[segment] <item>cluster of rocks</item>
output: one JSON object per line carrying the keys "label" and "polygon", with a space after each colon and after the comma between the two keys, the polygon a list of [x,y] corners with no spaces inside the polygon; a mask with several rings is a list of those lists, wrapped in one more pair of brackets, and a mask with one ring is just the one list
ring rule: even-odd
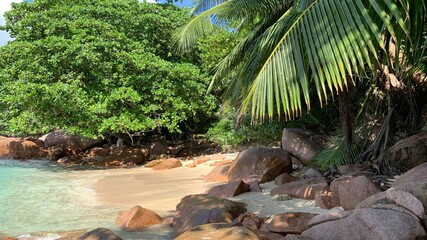
{"label": "cluster of rocks", "polygon": [[73,165],[107,167],[130,167],[144,164],[151,160],[158,158],[173,157],[187,157],[204,151],[213,147],[211,144],[202,142],[188,142],[181,144],[173,145],[160,142],[155,142],[145,147],[134,147],[122,144],[109,144],[102,138],[91,139],[65,133],[64,131],[57,130],[38,138],[32,138],[0,137],[0,159],[18,159],[22,160],[29,159],[46,159],[52,161],[56,161],[61,164],[69,166]]}
{"label": "cluster of rocks", "polygon": [[[172,219],[165,219],[148,209],[138,206],[119,213],[116,223],[123,229],[129,231],[139,231],[156,224],[171,224],[177,235],[175,239],[260,239],[264,240],[289,239],[383,239],[427,239],[426,229],[427,219],[426,213],[427,201],[427,154],[422,160],[417,156],[415,166],[397,179],[391,187],[384,191],[374,183],[371,176],[360,170],[364,168],[358,165],[343,166],[339,168],[342,176],[330,182],[316,169],[303,166],[299,172],[293,172],[293,160],[296,159],[305,165],[315,156],[324,142],[322,136],[314,136],[303,130],[285,129],[281,148],[250,148],[240,153],[234,161],[219,161],[217,166],[205,177],[205,181],[226,183],[214,187],[201,194],[185,196],[177,206]],[[270,194],[271,198],[286,204],[287,200],[294,198],[314,200],[317,207],[331,210],[321,214],[293,211],[282,212],[266,217],[261,217],[255,212],[248,212],[246,204],[227,199],[247,192],[260,192],[260,194]],[[96,229],[83,235],[78,239],[121,239],[108,229]],[[159,170],[181,166],[177,158],[151,162],[148,166]],[[277,185],[268,193],[262,191],[260,184],[272,181]],[[193,167],[212,159],[207,157],[200,157],[187,167]],[[412,152],[403,147],[400,151]],[[415,158],[404,156],[409,161]],[[402,154],[394,154],[402,159]]]}
{"label": "cluster of rocks", "polygon": [[[206,193],[186,196],[177,205],[173,220],[166,220],[148,210],[138,206],[119,215],[117,223],[124,229],[141,230],[152,224],[171,223],[177,234],[177,239],[297,239],[426,239],[427,180],[427,163],[420,164],[398,178],[392,187],[383,192],[368,176],[356,171],[351,171],[352,166],[342,167],[343,172],[356,172],[354,176],[345,175],[329,183],[318,171],[312,168],[304,168],[300,173],[292,173],[288,166],[292,163],[291,157],[280,149],[251,148],[240,153],[234,162],[223,164],[213,169],[210,175],[222,175],[221,179],[228,179],[227,183],[209,189]],[[270,191],[271,196],[288,196],[277,199],[285,204],[288,198],[314,199],[318,207],[334,210],[323,214],[316,214],[304,212],[285,212],[266,217],[260,217],[254,212],[247,212],[245,204],[226,199],[250,191],[260,191],[259,184],[273,179],[278,186]]]}

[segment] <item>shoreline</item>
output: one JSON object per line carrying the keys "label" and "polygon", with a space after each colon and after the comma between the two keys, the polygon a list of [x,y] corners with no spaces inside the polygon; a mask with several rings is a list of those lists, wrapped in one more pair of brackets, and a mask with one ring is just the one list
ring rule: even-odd
{"label": "shoreline", "polygon": [[183,166],[176,168],[156,171],[150,168],[142,167],[127,169],[113,169],[103,170],[104,176],[100,177],[97,181],[88,185],[88,187],[94,190],[96,194],[98,203],[103,206],[118,208],[123,208],[123,210],[128,210],[136,205],[149,209],[166,218],[173,216],[177,204],[187,195],[203,193],[212,187],[223,183],[204,182],[203,179],[214,167],[208,165],[214,161],[209,161],[191,168],[185,166],[191,161],[181,161]]}

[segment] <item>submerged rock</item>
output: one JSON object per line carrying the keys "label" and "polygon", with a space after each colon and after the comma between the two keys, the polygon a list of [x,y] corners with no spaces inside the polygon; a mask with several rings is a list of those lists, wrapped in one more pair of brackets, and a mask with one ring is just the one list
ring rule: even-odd
{"label": "submerged rock", "polygon": [[79,238],[77,239],[80,240],[122,240],[122,239],[110,230],[105,228],[98,228],[88,232]]}

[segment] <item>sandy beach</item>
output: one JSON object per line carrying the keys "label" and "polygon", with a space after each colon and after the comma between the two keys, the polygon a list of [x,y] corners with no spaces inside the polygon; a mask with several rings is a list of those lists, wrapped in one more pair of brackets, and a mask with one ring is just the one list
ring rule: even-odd
{"label": "sandy beach", "polygon": [[[208,183],[203,181],[203,177],[215,167],[209,166],[213,161],[206,162],[194,168],[185,167],[190,161],[183,161],[183,166],[178,168],[160,171],[155,171],[149,168],[119,169],[106,170],[103,177],[91,185],[97,194],[100,205],[106,205],[124,209],[128,209],[136,205],[153,210],[163,217],[170,217],[172,216],[176,206],[185,195],[204,193],[209,188],[224,183]],[[274,181],[259,185],[263,191],[258,193],[252,192],[245,193],[229,199],[240,202],[244,202],[247,206],[248,212],[252,212],[261,217],[267,217],[276,214],[287,212],[300,212],[323,213],[325,210],[315,206],[313,200],[294,199],[283,201],[274,201],[270,195],[270,190],[275,187]]]}
{"label": "sandy beach", "polygon": [[137,205],[150,209],[165,217],[172,215],[175,207],[185,195],[204,193],[209,188],[222,183],[208,183],[203,181],[203,177],[211,171],[214,167],[209,166],[210,162],[205,163],[193,168],[185,167],[192,161],[182,161],[183,165],[182,167],[167,170],[157,171],[143,167],[128,169],[115,169],[105,170],[102,177],[90,186],[97,194],[99,204],[120,208],[127,209]]}

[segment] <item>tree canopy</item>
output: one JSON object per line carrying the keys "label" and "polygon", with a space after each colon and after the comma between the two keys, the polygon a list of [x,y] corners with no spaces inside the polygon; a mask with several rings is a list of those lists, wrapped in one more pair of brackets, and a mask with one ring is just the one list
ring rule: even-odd
{"label": "tree canopy", "polygon": [[0,48],[0,131],[4,134],[30,134],[46,132],[58,128],[86,135],[96,135],[108,132],[120,132],[125,133],[165,128],[172,132],[177,131],[187,122],[198,122],[205,116],[209,116],[215,107],[215,98],[206,92],[208,80],[192,60],[175,53],[171,44],[171,33],[187,20],[188,12],[170,4],[154,4],[142,3],[135,0],[36,0],[30,3],[13,4],[12,10],[5,14],[6,24],[1,28],[8,31],[15,40]]}

